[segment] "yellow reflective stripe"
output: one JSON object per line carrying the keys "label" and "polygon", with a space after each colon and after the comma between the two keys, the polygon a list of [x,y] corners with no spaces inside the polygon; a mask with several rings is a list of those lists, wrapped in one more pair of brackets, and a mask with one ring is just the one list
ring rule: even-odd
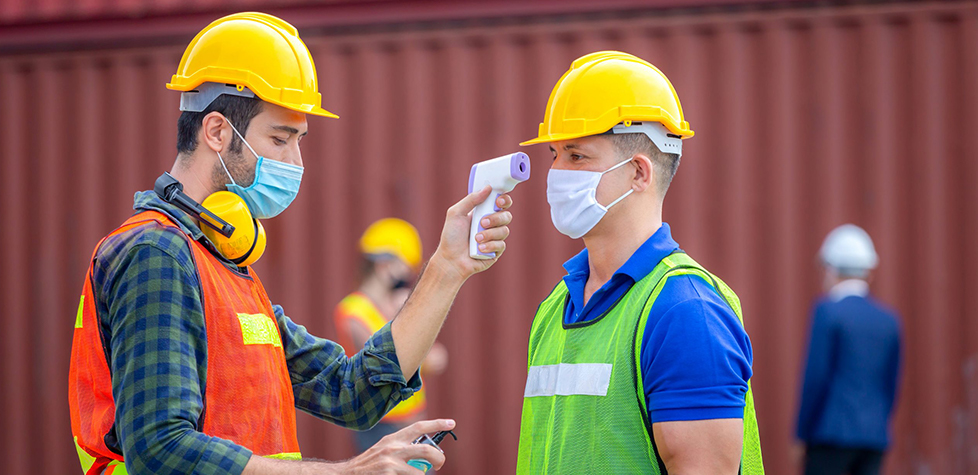
{"label": "yellow reflective stripe", "polygon": [[81,296],[79,305],[77,311],[76,319],[74,328],[79,329],[83,327],[83,316],[84,298],[84,294]]}
{"label": "yellow reflective stripe", "polygon": [[276,326],[272,319],[263,314],[248,314],[240,313],[236,315],[239,319],[243,336],[243,341],[245,345],[261,344],[270,344],[277,347],[282,347],[281,339],[278,334]]}
{"label": "yellow reflective stripe", "polygon": [[290,460],[302,460],[301,452],[286,452],[288,453],[283,453],[268,455],[263,455],[266,457],[275,459]]}
{"label": "yellow reflective stripe", "polygon": [[104,474],[109,475],[127,475],[127,471],[124,462],[120,461],[113,461],[108,464]]}
{"label": "yellow reflective stripe", "polygon": [[[87,473],[95,463],[96,459],[79,446],[77,437],[73,437],[74,442],[83,473]],[[104,473],[108,475],[127,475],[127,471],[123,461],[113,460],[107,466]]]}
{"label": "yellow reflective stripe", "polygon": [[83,472],[87,473],[95,461],[95,457],[92,456],[82,449],[78,443],[78,438],[74,436],[74,442],[78,455]]}

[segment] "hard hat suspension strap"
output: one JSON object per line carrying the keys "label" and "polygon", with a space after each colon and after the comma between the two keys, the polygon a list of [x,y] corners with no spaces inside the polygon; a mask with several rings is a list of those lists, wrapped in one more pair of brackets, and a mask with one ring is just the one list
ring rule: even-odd
{"label": "hard hat suspension strap", "polygon": [[669,133],[665,126],[657,122],[636,122],[626,121],[613,127],[608,133],[612,134],[643,133],[650,139],[661,152],[671,154],[682,155],[682,139],[678,136]]}
{"label": "hard hat suspension strap", "polygon": [[201,84],[194,90],[183,92],[180,99],[180,111],[202,112],[218,97],[223,94],[252,98],[256,97],[255,93],[243,85],[223,84],[210,82],[206,82]]}

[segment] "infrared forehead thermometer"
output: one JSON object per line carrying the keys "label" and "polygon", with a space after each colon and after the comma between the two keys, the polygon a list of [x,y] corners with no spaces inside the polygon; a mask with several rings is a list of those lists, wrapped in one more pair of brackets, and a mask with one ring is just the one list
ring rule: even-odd
{"label": "infrared forehead thermometer", "polygon": [[487,185],[491,186],[492,191],[487,199],[475,207],[472,214],[469,245],[470,257],[477,259],[491,259],[496,257],[494,252],[483,253],[479,250],[475,235],[484,230],[481,224],[482,218],[501,210],[496,206],[496,201],[501,194],[511,192],[516,185],[528,179],[530,175],[530,162],[528,157],[525,153],[517,152],[481,162],[472,166],[470,173],[468,188],[469,193],[482,189]]}

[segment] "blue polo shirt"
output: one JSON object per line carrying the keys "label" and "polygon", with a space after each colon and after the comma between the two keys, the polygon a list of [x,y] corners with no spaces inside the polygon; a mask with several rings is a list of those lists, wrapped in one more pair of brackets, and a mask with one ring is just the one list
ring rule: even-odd
{"label": "blue polo shirt", "polygon": [[[652,306],[642,337],[640,362],[647,405],[651,422],[738,418],[743,418],[748,379],[752,376],[752,351],[750,341],[738,317],[711,285],[700,277],[685,275],[669,278]],[[607,310],[638,281],[647,276],[662,259],[680,248],[672,238],[668,224],[663,224],[584,305],[584,292],[589,273],[588,250],[584,250],[563,264],[568,274],[563,278],[571,296],[565,308],[564,322],[568,324],[583,322],[596,318]]]}

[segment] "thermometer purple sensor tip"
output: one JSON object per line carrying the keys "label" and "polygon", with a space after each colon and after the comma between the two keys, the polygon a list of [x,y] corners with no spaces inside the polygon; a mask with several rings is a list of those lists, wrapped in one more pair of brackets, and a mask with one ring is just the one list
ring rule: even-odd
{"label": "thermometer purple sensor tip", "polygon": [[488,185],[492,187],[492,191],[487,199],[476,206],[472,214],[469,245],[470,257],[477,259],[492,259],[497,256],[494,252],[485,253],[479,250],[475,235],[484,230],[480,222],[484,217],[500,210],[496,204],[498,197],[513,190],[517,184],[527,180],[530,176],[530,163],[529,158],[525,153],[518,152],[477,163],[471,167],[468,188],[469,193],[482,189]]}

